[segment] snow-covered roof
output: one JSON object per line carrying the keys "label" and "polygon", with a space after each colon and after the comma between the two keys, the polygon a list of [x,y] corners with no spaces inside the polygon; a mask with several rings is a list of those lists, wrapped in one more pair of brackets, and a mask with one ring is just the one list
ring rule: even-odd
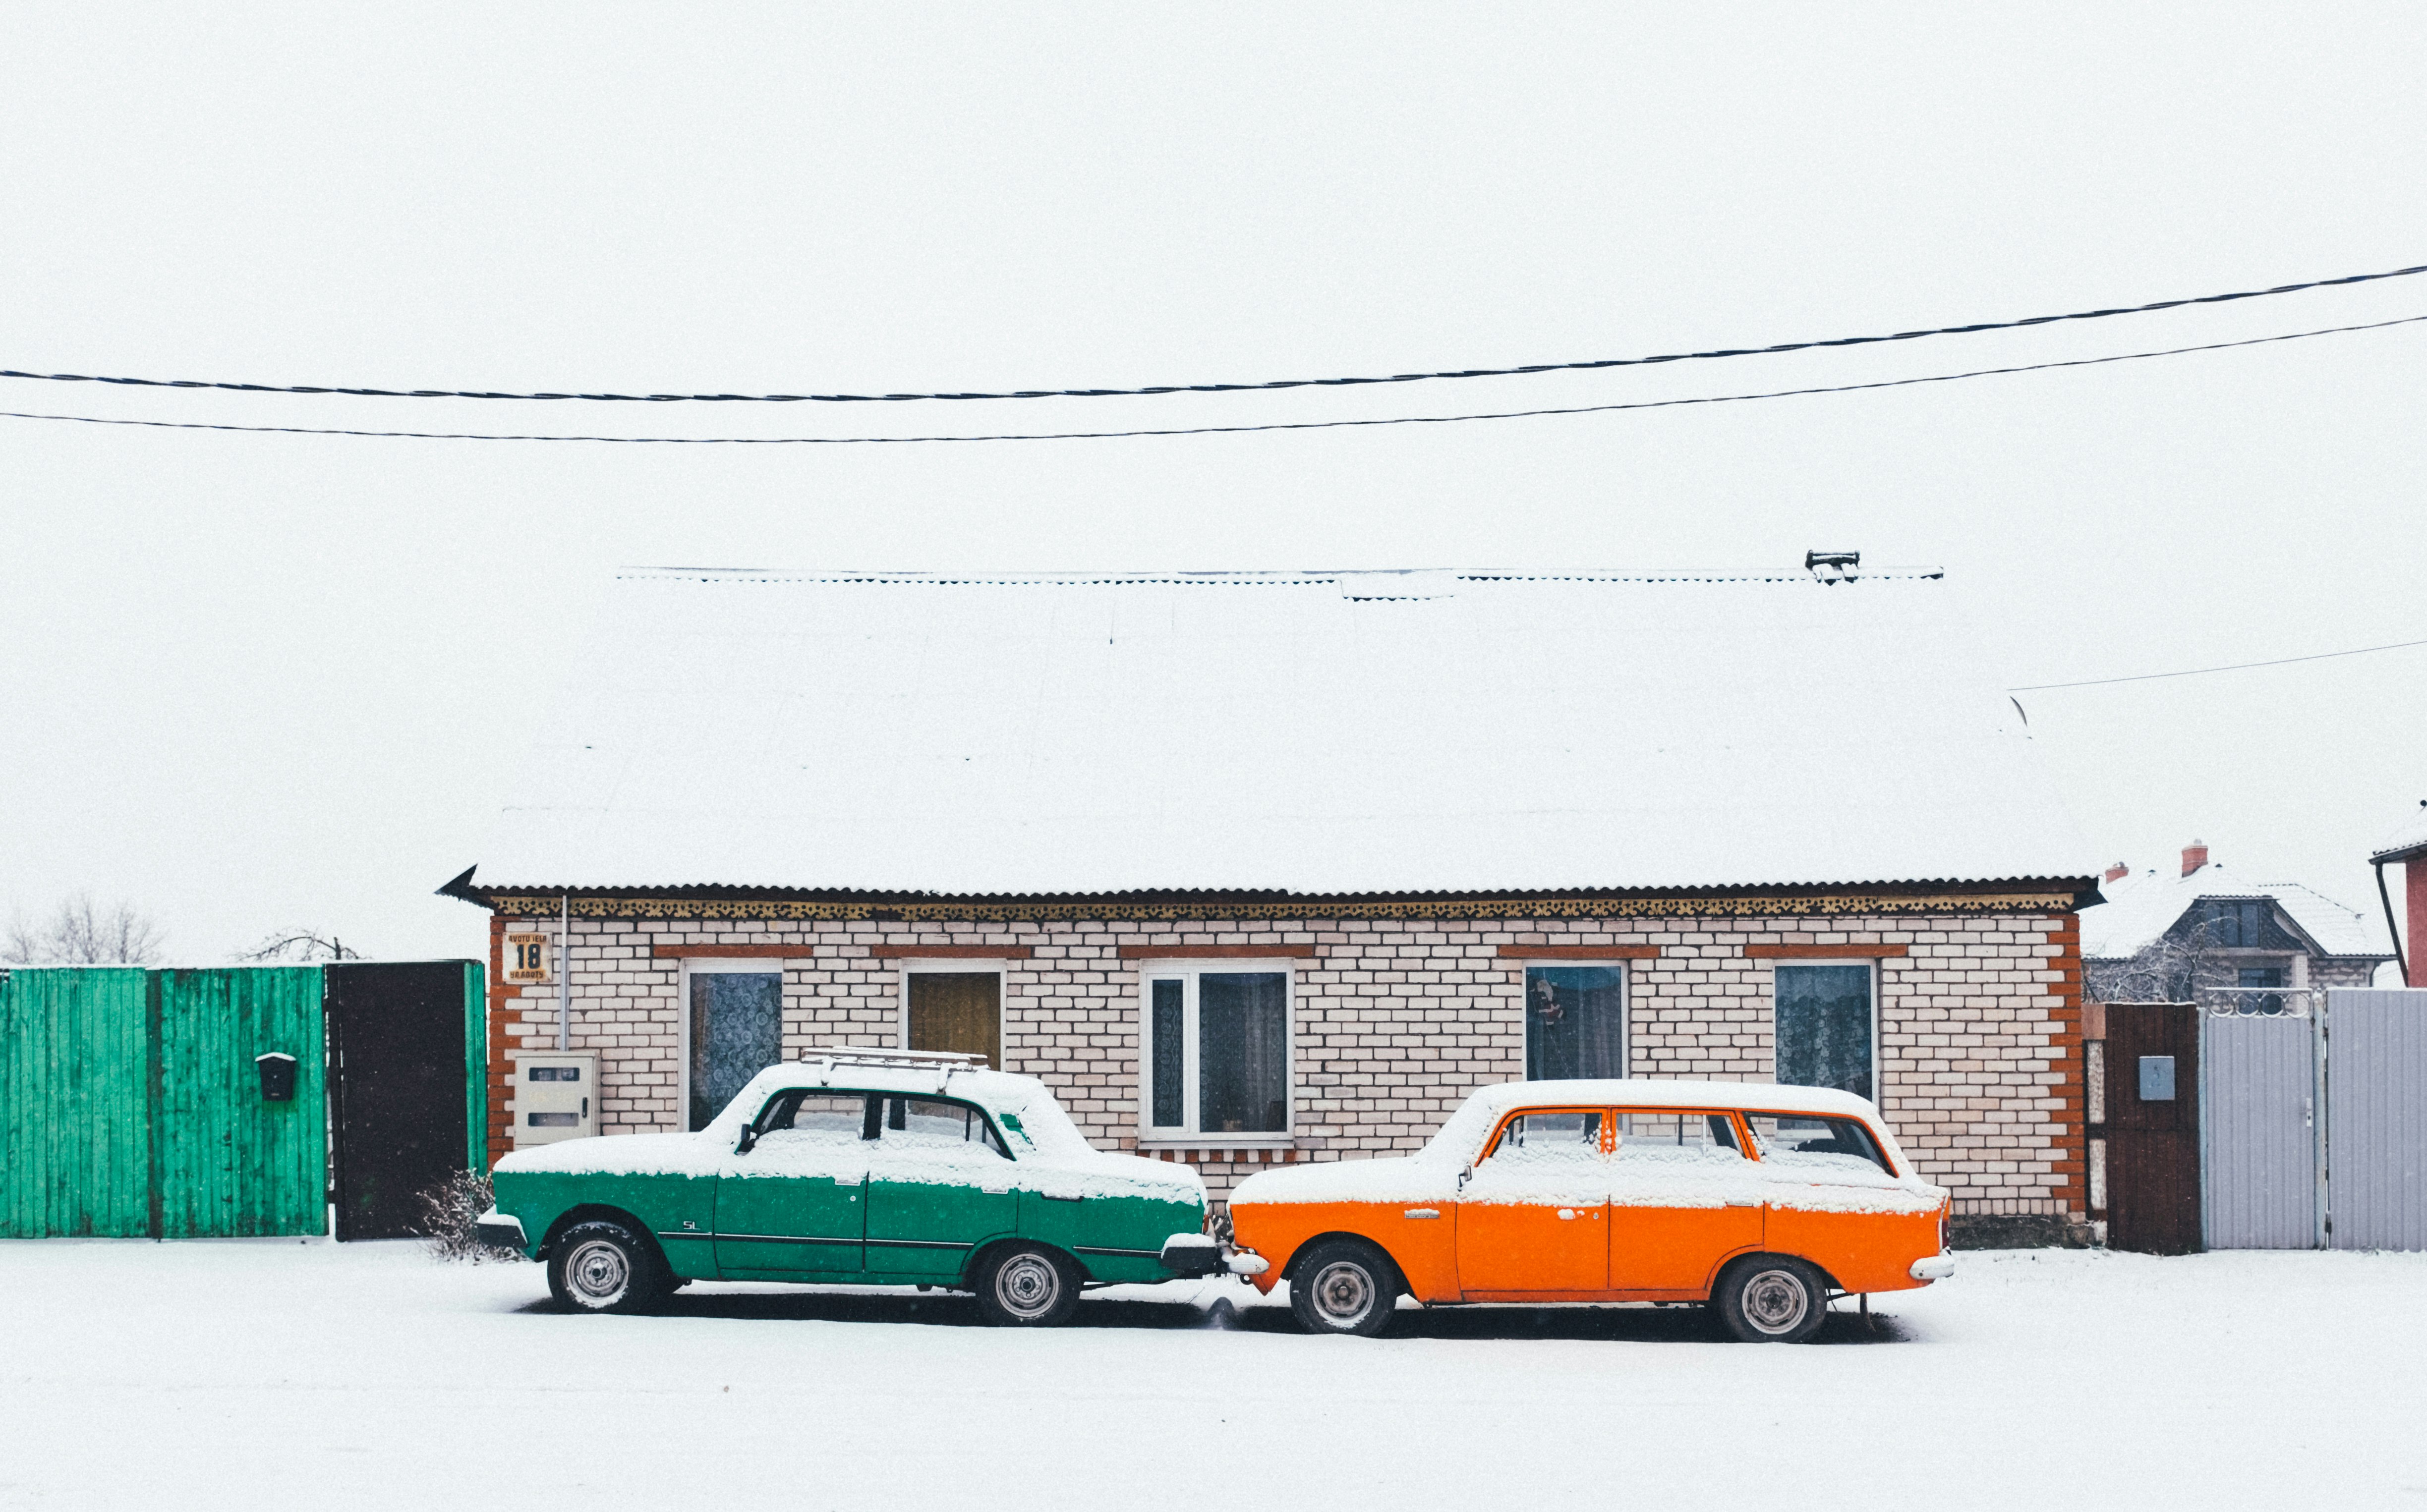
{"label": "snow-covered roof", "polygon": [[2271,900],[2324,955],[2392,958],[2379,920],[2299,883],[2250,880],[2220,862],[2210,862],[2186,877],[2175,871],[2145,870],[2101,886],[2107,903],[2081,915],[2082,955],[2090,959],[2127,958],[2165,934],[2184,914],[2205,900]]}
{"label": "snow-covered roof", "polygon": [[2371,861],[2383,861],[2427,851],[2427,803],[2422,803],[2421,807],[2393,832],[2386,837],[2371,855]]}
{"label": "snow-covered roof", "polygon": [[948,577],[660,569],[619,574],[567,699],[518,783],[476,873],[482,890],[694,886],[1026,896],[1266,889],[1325,895],[2081,878],[2087,853],[2035,756],[2017,708],[1974,657],[1935,572],[1881,573],[1827,585],[1803,573],[1767,576],[1366,572]]}

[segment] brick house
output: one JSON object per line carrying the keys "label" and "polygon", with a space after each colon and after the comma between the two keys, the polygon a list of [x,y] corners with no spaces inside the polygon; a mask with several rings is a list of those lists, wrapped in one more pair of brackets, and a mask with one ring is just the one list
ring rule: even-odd
{"label": "brick house", "polygon": [[[945,577],[660,570],[618,577],[572,688],[476,867],[444,889],[493,911],[491,1148],[529,1137],[515,1063],[558,1047],[595,1057],[599,1133],[697,1127],[757,1065],[831,1044],[966,1050],[1046,1081],[1099,1145],[1195,1162],[1217,1195],[1262,1163],[1357,1158],[1417,1146],[1475,1086],[1527,1076],[1695,1076],[1843,1086],[1872,1096],[1976,1235],[2057,1238],[2084,1220],[2077,909],[2098,893],[2012,705],[1966,655],[1937,573],[1701,575],[1376,573]],[[508,981],[508,936],[543,942],[568,967],[545,987]]]}
{"label": "brick house", "polygon": [[[2427,813],[2415,813],[2370,855],[2389,938],[2400,953],[2407,941],[2406,953],[2400,955],[2403,984],[2412,988],[2427,987],[2427,958],[2422,958],[2419,943],[2427,931]],[[2384,868],[2390,863],[2403,866],[2406,919],[2397,922],[2397,909],[2386,886]],[[2420,810],[2427,810],[2427,800],[2420,801]]]}

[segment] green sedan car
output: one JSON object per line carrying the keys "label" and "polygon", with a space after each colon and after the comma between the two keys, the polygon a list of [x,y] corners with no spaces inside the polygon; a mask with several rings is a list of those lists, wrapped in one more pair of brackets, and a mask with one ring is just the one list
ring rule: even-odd
{"label": "green sedan car", "polygon": [[496,1208],[479,1222],[481,1239],[546,1261],[552,1294],[568,1309],[602,1312],[647,1310],[688,1279],[928,1286],[970,1291],[990,1323],[1044,1325],[1067,1319],[1083,1287],[1258,1271],[1260,1260],[1230,1251],[1204,1233],[1207,1193],[1192,1168],[1093,1149],[1040,1081],[985,1070],[969,1057],[839,1050],[760,1071],[709,1125],[697,1132],[587,1138],[514,1153],[495,1164]]}

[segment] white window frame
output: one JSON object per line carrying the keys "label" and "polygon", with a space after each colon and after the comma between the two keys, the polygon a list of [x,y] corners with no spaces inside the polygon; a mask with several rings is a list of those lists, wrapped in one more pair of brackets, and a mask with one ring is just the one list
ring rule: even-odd
{"label": "white window frame", "polygon": [[[1010,961],[1006,958],[973,959],[948,957],[905,957],[899,961],[896,975],[896,1048],[910,1049],[908,1016],[911,976],[924,973],[993,974],[998,978],[997,1007],[997,1041],[1004,1063],[1010,1059],[1007,1034]],[[996,1071],[1007,1070],[1007,1064],[989,1067]]]}
{"label": "white window frame", "polygon": [[779,978],[779,1062],[783,1055],[790,1016],[790,998],[787,958],[768,956],[743,957],[687,957],[682,960],[677,997],[677,1096],[674,1126],[678,1132],[689,1130],[691,1049],[692,1045],[691,1007],[692,977],[703,974],[774,974]]}
{"label": "white window frame", "polygon": [[1769,995],[1772,1049],[1771,1084],[1786,1085],[1778,1081],[1777,967],[1865,966],[1868,975],[1869,1023],[1871,1043],[1871,1099],[1875,1106],[1883,1106],[1883,1076],[1881,1029],[1881,974],[1880,957],[1815,956],[1776,958],[1767,963],[1771,968],[1771,991]]}
{"label": "white window frame", "polygon": [[[1138,1041],[1138,1126],[1140,1148],[1286,1148],[1295,1143],[1295,1114],[1299,1092],[1299,1050],[1295,1034],[1299,957],[1201,958],[1178,957],[1141,963],[1137,990]],[[1190,1131],[1199,1116],[1198,978],[1205,974],[1279,974],[1284,979],[1284,1038],[1286,1047],[1285,1125],[1283,1131]],[[1153,1127],[1153,983],[1177,979],[1183,982],[1181,1072],[1184,1127]]]}
{"label": "white window frame", "polygon": [[1530,974],[1537,969],[1588,967],[1615,968],[1620,974],[1621,1000],[1621,1058],[1622,1078],[1634,1076],[1632,1057],[1634,1047],[1632,1014],[1634,1002],[1633,958],[1602,959],[1528,959],[1518,962],[1521,1008],[1520,1064],[1526,1058],[1530,1044],[1534,1010],[1530,997]]}

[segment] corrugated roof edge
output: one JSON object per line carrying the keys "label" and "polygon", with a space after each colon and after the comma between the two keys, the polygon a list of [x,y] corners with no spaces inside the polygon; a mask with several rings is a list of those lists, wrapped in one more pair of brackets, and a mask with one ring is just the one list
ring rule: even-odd
{"label": "corrugated roof edge", "polygon": [[631,566],[616,570],[617,580],[669,580],[882,584],[910,586],[1328,586],[1352,578],[1432,576],[1471,582],[1784,583],[1938,580],[1945,571],[1935,566],[1890,566],[1857,570],[1834,578],[1819,578],[1805,571],[1755,572],[1700,569],[1645,571],[1604,570],[1531,571],[1507,569],[1360,568],[1305,570],[1192,570],[954,574],[904,570],[856,571],[726,567]]}
{"label": "corrugated roof edge", "polygon": [[1400,892],[1302,893],[1285,889],[1132,889],[1099,893],[1004,893],[961,894],[840,888],[806,888],[739,884],[622,885],[474,882],[475,866],[436,890],[440,894],[482,903],[500,894],[595,898],[666,898],[703,901],[769,901],[886,904],[1116,903],[1125,905],[1195,903],[1228,905],[1405,902],[1425,904],[1458,902],[1514,902],[1558,900],[1790,898],[1857,886],[1891,895],[1950,888],[2026,887],[2074,892],[2076,908],[2103,902],[2093,875],[1865,879],[1686,886],[1580,887],[1518,890],[1456,889]]}

